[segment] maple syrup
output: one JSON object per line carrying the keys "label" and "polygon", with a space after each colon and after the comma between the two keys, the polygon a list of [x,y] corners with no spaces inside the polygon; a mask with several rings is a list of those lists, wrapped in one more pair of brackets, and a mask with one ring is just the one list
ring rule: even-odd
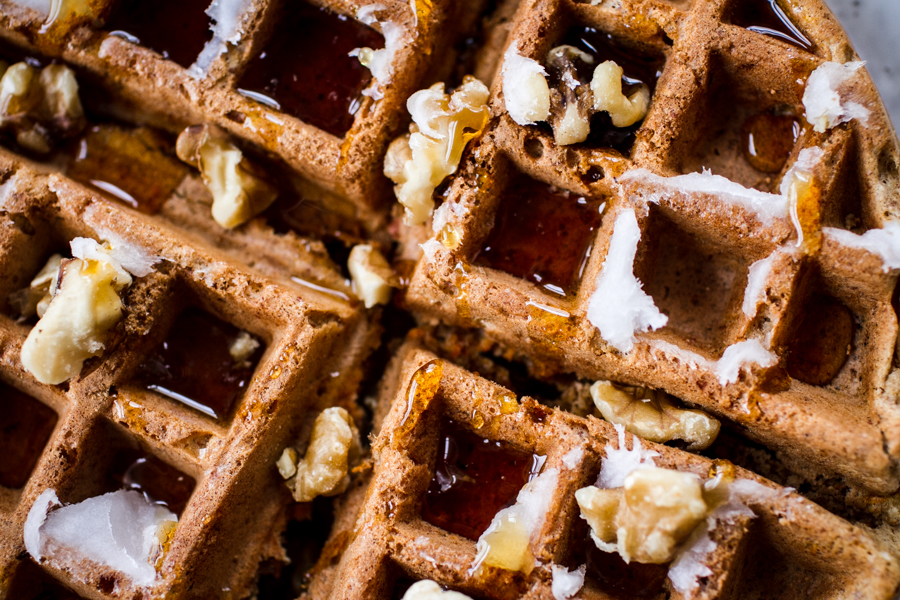
{"label": "maple syrup", "polygon": [[182,402],[207,415],[220,420],[227,419],[252,378],[255,367],[263,352],[262,344],[244,363],[237,363],[228,350],[241,331],[237,328],[214,317],[196,308],[188,308],[177,318],[166,339],[140,364],[137,379],[145,388]]}
{"label": "maple syrup", "polygon": [[757,170],[767,173],[777,173],[781,171],[790,156],[794,146],[801,132],[802,126],[798,118],[788,115],[775,115],[768,113],[762,113],[753,116],[746,120],[741,128],[742,144],[745,159]]}
{"label": "maple syrup", "polygon": [[[594,61],[590,68],[590,72],[579,73],[579,78],[587,82],[591,81],[593,74],[593,68],[608,60],[615,61],[623,70],[623,93],[627,96],[633,93],[642,84],[647,85],[652,96],[664,65],[664,58],[655,56],[644,55],[618,45],[612,36],[595,28],[579,25],[570,29],[560,43],[573,46],[593,57]],[[620,128],[614,127],[607,112],[598,112],[591,118],[590,133],[584,144],[590,147],[603,148],[611,148],[627,156],[630,152],[643,121],[639,121],[628,127]],[[550,81],[554,87],[556,82]]]}
{"label": "maple syrup", "polygon": [[106,24],[104,29],[115,35],[154,51],[186,68],[193,64],[205,45],[212,37],[210,26],[210,20],[205,11],[209,6],[209,0],[122,0]]}
{"label": "maple syrup", "polygon": [[343,137],[353,124],[354,115],[361,105],[361,93],[372,78],[369,71],[356,57],[347,56],[353,49],[364,47],[383,49],[384,41],[380,34],[353,19],[298,1],[288,4],[277,29],[260,54],[250,61],[237,86],[239,91],[248,97],[283,111],[338,137]]}
{"label": "maple syrup", "polygon": [[839,373],[850,353],[856,327],[853,313],[838,300],[827,294],[819,292],[813,295],[804,307],[804,313],[797,330],[791,338],[787,363],[787,370],[791,377],[812,385],[826,385]]}
{"label": "maple syrup", "polygon": [[151,502],[165,506],[180,517],[195,487],[194,478],[152,455],[136,449],[117,452],[113,463],[110,476],[119,489],[135,490],[145,495]]}
{"label": "maple syrup", "polygon": [[132,129],[109,124],[92,126],[69,148],[66,172],[67,176],[112,198],[147,214],[155,214],[171,196],[188,172],[187,167],[175,157],[173,141],[160,131],[146,127],[140,127]]}
{"label": "maple syrup", "polygon": [[616,553],[605,552],[598,549],[592,540],[588,539],[586,545],[586,576],[598,582],[601,589],[611,592],[626,592],[630,597],[645,598],[653,598],[661,593],[668,571],[668,565],[648,564],[639,563],[634,561],[627,563]]}
{"label": "maple syrup", "polygon": [[807,51],[813,51],[813,46],[811,42],[792,22],[776,0],[736,0],[733,4],[730,16],[731,23],[757,33],[775,38]]}
{"label": "maple syrup", "polygon": [[425,496],[422,508],[422,518],[431,524],[474,541],[485,531],[498,511],[512,505],[521,489],[537,471],[534,465],[543,463],[542,458],[509,448],[507,444],[484,439],[464,429],[453,421],[448,421],[442,429],[433,478]]}
{"label": "maple syrup", "polygon": [[0,486],[16,489],[24,486],[41,455],[52,433],[58,418],[55,412],[44,404],[11,386],[0,383],[0,413],[4,414],[0,422],[0,455],[4,456],[0,463]]}
{"label": "maple syrup", "polygon": [[567,296],[575,291],[596,231],[602,220],[601,210],[605,202],[580,196],[531,179],[521,174],[507,189],[500,201],[493,228],[481,249],[473,259],[476,264],[497,269],[528,280],[559,296]]}

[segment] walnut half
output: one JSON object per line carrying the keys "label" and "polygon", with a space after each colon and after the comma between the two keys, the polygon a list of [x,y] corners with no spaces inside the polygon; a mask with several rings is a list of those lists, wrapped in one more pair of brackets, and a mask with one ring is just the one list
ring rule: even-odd
{"label": "walnut half", "polygon": [[276,188],[265,180],[265,175],[261,169],[244,156],[241,150],[208,125],[194,125],[183,130],[177,139],[176,152],[181,160],[199,169],[203,180],[213,197],[212,216],[221,226],[230,229],[242,224],[266,209],[278,197]]}

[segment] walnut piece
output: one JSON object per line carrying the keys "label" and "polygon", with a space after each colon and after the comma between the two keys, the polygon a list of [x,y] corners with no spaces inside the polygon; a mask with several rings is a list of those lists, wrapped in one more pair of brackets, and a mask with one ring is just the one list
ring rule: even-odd
{"label": "walnut piece", "polygon": [[648,110],[650,101],[650,92],[646,84],[641,84],[637,90],[627,97],[623,94],[622,83],[623,69],[613,61],[606,61],[596,67],[590,85],[594,100],[594,110],[608,112],[615,127],[628,127],[644,118]]}
{"label": "walnut piece", "polygon": [[[325,410],[316,418],[306,455],[294,465],[295,473],[288,479],[287,484],[292,491],[294,499],[299,502],[309,502],[319,496],[330,496],[343,492],[349,484],[349,470],[351,465],[358,460],[360,453],[359,434],[348,412],[341,407],[332,407]],[[283,476],[291,471],[291,466],[297,455],[286,450],[278,461],[278,468]]]}
{"label": "walnut piece", "polygon": [[590,391],[595,405],[605,420],[612,423],[623,425],[627,431],[647,440],[662,443],[677,439],[689,442],[691,450],[706,449],[716,438],[720,429],[720,421],[699,410],[684,409],[676,406],[665,392],[640,387],[622,386],[603,380],[593,383]]}
{"label": "walnut piece", "polygon": [[21,350],[21,363],[39,382],[47,384],[59,384],[78,374],[85,360],[101,354],[105,346],[104,342],[108,332],[121,318],[123,305],[118,294],[131,284],[132,278],[115,259],[107,254],[108,249],[87,238],[75,238],[72,243],[73,254],[80,257],[62,261],[57,289],[43,316],[30,332]]}
{"label": "walnut piece", "polygon": [[264,172],[242,154],[241,150],[208,125],[196,125],[187,128],[179,135],[176,145],[176,153],[181,160],[199,169],[202,177],[213,198],[212,216],[221,226],[229,229],[241,225],[267,208],[276,198],[278,193],[275,187],[266,181]]}
{"label": "walnut piece", "polygon": [[556,89],[551,90],[551,114],[548,120],[553,128],[555,141],[559,145],[568,145],[585,141],[590,133],[590,119],[593,113],[593,96],[589,85],[581,81],[578,74],[580,65],[588,66],[594,63],[594,58],[573,46],[563,45],[552,49],[548,54],[546,64],[556,75],[559,82]]}
{"label": "walnut piece", "polygon": [[245,368],[250,366],[249,361],[250,357],[256,352],[260,345],[259,341],[245,331],[241,331],[238,335],[232,342],[229,347],[229,353],[237,366]]}
{"label": "walnut piece", "polygon": [[73,72],[65,65],[51,64],[39,70],[24,62],[10,65],[0,62],[0,127],[12,133],[19,145],[33,152],[45,154],[51,150],[58,139],[72,137],[84,129],[86,120],[78,94],[78,85]]}
{"label": "walnut piece", "polygon": [[707,515],[709,509],[703,497],[703,488],[698,478],[691,474],[656,467],[637,469],[627,476],[623,488],[603,489],[591,486],[578,490],[575,495],[582,515],[591,527],[591,536],[598,548],[607,552],[617,552],[627,563],[633,560],[642,563],[662,564],[673,560],[677,548]]}
{"label": "walnut piece", "polygon": [[390,299],[392,286],[396,279],[395,275],[389,264],[382,254],[370,244],[360,244],[353,247],[348,260],[348,269],[351,275],[356,293],[364,303],[366,308],[371,308],[377,304],[386,304]]}
{"label": "walnut piece", "polygon": [[483,83],[471,76],[466,76],[462,85],[450,95],[446,94],[442,83],[438,83],[427,89],[416,92],[407,100],[407,107],[413,119],[409,133],[394,140],[389,146],[384,165],[384,174],[395,183],[395,194],[405,209],[407,225],[421,225],[427,221],[434,207],[432,195],[436,187],[448,176],[456,172],[462,153],[469,141],[481,134],[489,118],[488,102],[489,90]]}

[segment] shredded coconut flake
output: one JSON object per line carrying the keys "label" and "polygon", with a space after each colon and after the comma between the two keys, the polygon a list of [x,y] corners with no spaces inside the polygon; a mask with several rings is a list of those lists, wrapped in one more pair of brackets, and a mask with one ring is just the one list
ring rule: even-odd
{"label": "shredded coconut flake", "polygon": [[655,467],[654,457],[659,456],[658,452],[643,449],[639,437],[632,436],[633,445],[631,450],[626,449],[625,429],[622,425],[613,424],[618,436],[618,448],[613,448],[609,443],[605,447],[606,455],[601,462],[601,469],[596,484],[600,489],[612,489],[623,487],[627,476],[640,467]]}
{"label": "shredded coconut flake", "polygon": [[712,570],[706,564],[708,557],[716,548],[716,544],[710,539],[708,527],[706,522],[696,529],[670,567],[668,573],[668,577],[674,589],[684,595],[687,600],[692,599],[698,587],[698,580],[703,577],[707,577],[713,574]]}
{"label": "shredded coconut flake", "polygon": [[565,567],[557,565],[553,565],[551,570],[552,574],[552,581],[551,590],[555,600],[567,600],[572,597],[583,587],[586,569],[585,564],[569,572]]}
{"label": "shredded coconut flake", "polygon": [[883,260],[882,268],[884,272],[900,269],[900,223],[892,222],[887,224],[883,228],[870,230],[861,235],[858,235],[846,230],[835,228],[822,228],[824,233],[839,243],[848,247],[862,249],[877,255]]}
{"label": "shredded coconut flake", "polygon": [[393,64],[397,51],[403,47],[402,39],[405,33],[403,27],[391,21],[379,21],[374,13],[387,9],[383,4],[377,3],[361,7],[357,12],[357,19],[368,26],[379,24],[385,43],[384,48],[376,50],[365,48],[358,48],[351,51],[350,56],[358,56],[360,60],[372,73],[373,81],[361,94],[380,101],[384,96],[383,91],[391,81],[393,73]]}
{"label": "shredded coconut flake", "polygon": [[580,447],[576,447],[563,456],[562,461],[564,466],[568,469],[576,469],[582,460],[584,455],[583,449]]}
{"label": "shredded coconut flake", "polygon": [[756,314],[758,305],[764,300],[765,295],[766,283],[771,272],[774,260],[776,257],[776,252],[774,252],[766,258],[754,262],[749,268],[747,284],[745,289],[742,306],[742,310],[746,316],[753,318]]}
{"label": "shredded coconut flake", "polygon": [[419,245],[423,252],[424,259],[427,264],[434,264],[436,261],[438,253],[443,249],[443,245],[435,238],[431,238]]}
{"label": "shredded coconut flake", "polygon": [[24,526],[24,532],[23,536],[26,549],[36,560],[40,561],[42,557],[41,548],[40,529],[45,522],[50,508],[61,505],[54,490],[48,488],[41,493],[35,501],[30,510]]}
{"label": "shredded coconut flake", "polygon": [[773,366],[777,361],[777,357],[769,350],[765,348],[758,339],[750,339],[729,346],[716,364],[715,372],[721,384],[726,385],[737,381],[740,370],[744,366],[754,363],[764,367]]}
{"label": "shredded coconut flake", "polygon": [[162,260],[161,256],[152,255],[144,249],[128,240],[115,231],[103,225],[97,215],[98,209],[96,205],[92,205],[85,211],[84,218],[85,223],[92,227],[100,238],[109,242],[110,246],[108,255],[115,259],[125,270],[137,277],[142,277],[151,273],[153,265]]}
{"label": "shredded coconut flake", "polygon": [[634,276],[633,265],[641,234],[634,209],[625,209],[616,218],[607,256],[597,277],[595,289],[591,296],[587,312],[588,319],[599,331],[604,340],[624,354],[632,350],[636,333],[658,329],[667,323],[668,317],[660,312],[649,295],[642,290],[642,283]]}
{"label": "shredded coconut flake", "polygon": [[243,18],[251,5],[251,0],[213,0],[205,12],[213,22],[210,26],[213,36],[206,44],[194,63],[188,70],[188,74],[198,80],[206,77],[210,66],[215,59],[226,51],[228,44],[238,44],[243,34]]}
{"label": "shredded coconut flake", "polygon": [[474,573],[484,564],[512,570],[520,570],[528,574],[536,563],[530,549],[530,539],[542,526],[557,486],[559,470],[552,468],[543,472],[523,487],[519,493],[515,504],[498,512],[487,529],[480,537],[476,546],[476,557],[469,571],[470,574]]}
{"label": "shredded coconut flake", "polygon": [[165,508],[151,503],[144,495],[132,490],[121,490],[62,507],[48,513],[48,508],[58,503],[54,490],[46,490],[31,509],[26,526],[29,535],[30,553],[38,559],[44,557],[54,564],[68,569],[87,568],[83,563],[85,559],[93,563],[105,565],[127,575],[139,586],[150,585],[158,575],[153,564],[160,550],[160,533],[177,521],[177,517]]}
{"label": "shredded coconut flake", "polygon": [[[633,169],[619,177],[620,182],[634,181],[647,183],[664,188],[670,193],[692,193],[713,195],[724,202],[737,205],[755,214],[766,225],[770,224],[776,219],[785,219],[788,215],[787,205],[784,196],[763,192],[745,187],[722,176],[713,174],[705,168],[702,173],[693,173],[672,177],[663,177],[652,173],[645,169]],[[650,197],[651,201],[658,202],[658,197]]]}
{"label": "shredded coconut flake", "polygon": [[863,124],[867,123],[870,113],[868,109],[857,102],[849,99],[844,88],[848,82],[854,78],[857,72],[866,63],[859,61],[842,64],[834,62],[823,63],[809,76],[802,100],[806,111],[806,118],[816,132],[822,133],[842,123],[857,119]]}
{"label": "shredded coconut flake", "polygon": [[22,7],[32,9],[39,13],[42,18],[46,18],[50,15],[52,8],[55,3],[59,3],[59,0],[12,0],[13,3]]}
{"label": "shredded coconut flake", "polygon": [[520,125],[532,125],[539,121],[546,121],[550,114],[550,95],[549,88],[546,78],[547,72],[537,61],[520,55],[518,49],[518,43],[514,42],[509,47],[504,55],[504,60],[502,74],[502,87],[506,109],[513,120]]}

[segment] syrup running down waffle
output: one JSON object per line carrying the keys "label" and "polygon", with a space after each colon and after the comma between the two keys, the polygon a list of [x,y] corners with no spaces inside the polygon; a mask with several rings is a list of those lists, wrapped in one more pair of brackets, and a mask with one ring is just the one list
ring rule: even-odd
{"label": "syrup running down waffle", "polygon": [[[898,140],[869,76],[822,0],[385,0],[380,2],[227,0],[0,0],[0,598],[184,599],[421,598],[454,592],[473,598],[891,598],[900,588],[900,367],[897,355],[900,177]],[[664,517],[646,512],[628,490],[658,476],[666,498],[694,494]],[[635,521],[666,543],[652,545]],[[626,397],[627,411],[608,407]]]}

